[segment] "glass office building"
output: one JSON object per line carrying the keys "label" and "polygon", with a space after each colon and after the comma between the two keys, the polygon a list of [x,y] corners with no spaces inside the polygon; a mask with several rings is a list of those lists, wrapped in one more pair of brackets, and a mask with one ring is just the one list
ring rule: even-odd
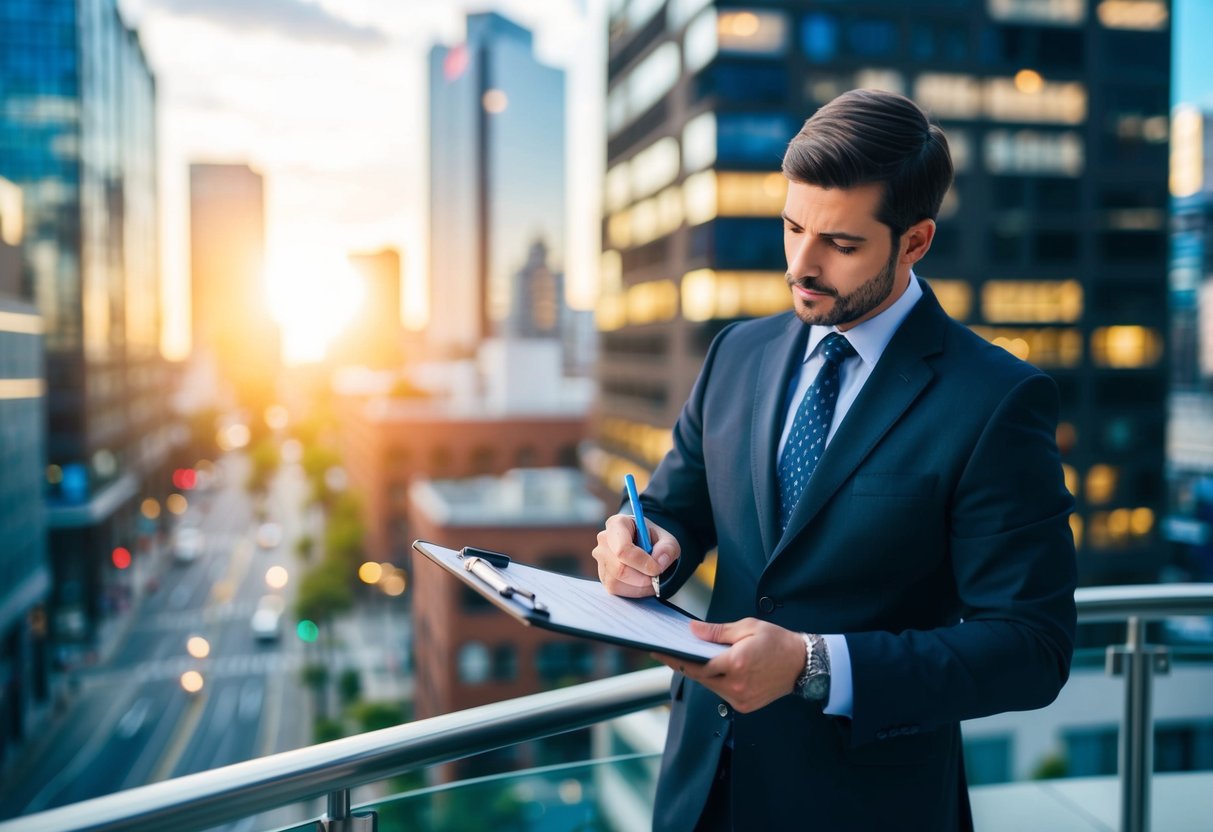
{"label": "glass office building", "polygon": [[713,336],[730,321],[789,309],[779,216],[786,190],[779,168],[784,148],[808,115],[846,89],[874,86],[910,95],[946,129],[958,171],[931,252],[918,268],[952,316],[1053,375],[1062,391],[1062,423],[1058,433],[1068,483],[1079,505],[1073,519],[1084,583],[1154,580],[1167,556],[1157,534],[1163,509],[1167,333],[1166,227],[1171,23],[1168,4],[1159,0],[958,0],[736,3],[701,0],[617,0],[611,3],[607,106],[607,154],[599,305],[601,413],[587,465],[606,493],[617,494],[624,470],[653,469],[670,444],[669,433]]}
{"label": "glass office building", "polygon": [[124,25],[114,0],[48,0],[38,3],[5,3],[0,11],[0,174],[23,188],[25,224],[24,259],[32,298],[44,322],[48,412],[44,485],[54,578],[50,627],[62,642],[88,642],[105,610],[128,602],[131,589],[111,565],[110,554],[119,545],[137,551],[136,501],[149,489],[167,451],[160,338],[154,81],[136,34]]}
{"label": "glass office building", "polygon": [[503,322],[510,313],[513,276],[527,265],[533,243],[546,244],[551,270],[564,269],[564,111],[564,73],[534,59],[531,33],[499,15],[488,13],[467,16],[467,41],[452,47],[436,46],[431,49],[429,70],[430,120],[430,343],[455,353],[470,351],[486,337],[503,334]]}

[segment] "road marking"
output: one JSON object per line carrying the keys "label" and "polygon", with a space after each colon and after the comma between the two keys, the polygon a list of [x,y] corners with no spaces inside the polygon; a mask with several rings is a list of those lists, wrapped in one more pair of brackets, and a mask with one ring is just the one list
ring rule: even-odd
{"label": "road marking", "polygon": [[205,690],[201,693],[192,695],[191,700],[180,721],[177,729],[167,745],[166,750],[147,782],[158,782],[169,778],[183,755],[197,728],[203,712],[207,697]]}
{"label": "road marking", "polygon": [[[110,731],[95,731],[83,747],[59,773],[42,787],[25,808],[25,814],[39,811],[69,783],[75,780],[95,757],[103,745],[111,739]],[[125,699],[118,696],[99,725],[113,725],[116,714]]]}
{"label": "road marking", "polygon": [[257,756],[263,757],[275,753],[281,726],[283,709],[282,702],[287,673],[276,673],[268,676],[266,690],[264,714],[262,721],[262,734],[259,753]]}

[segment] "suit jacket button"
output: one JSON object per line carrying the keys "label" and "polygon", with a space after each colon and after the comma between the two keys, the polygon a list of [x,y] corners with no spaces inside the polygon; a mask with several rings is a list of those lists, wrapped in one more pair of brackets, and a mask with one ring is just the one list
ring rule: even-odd
{"label": "suit jacket button", "polygon": [[764,596],[758,601],[758,606],[761,612],[770,614],[774,610],[776,605],[774,600],[770,597]]}
{"label": "suit jacket button", "polygon": [[727,717],[729,713],[729,710],[727,705],[723,703],[719,704],[717,709],[718,713],[721,717]]}

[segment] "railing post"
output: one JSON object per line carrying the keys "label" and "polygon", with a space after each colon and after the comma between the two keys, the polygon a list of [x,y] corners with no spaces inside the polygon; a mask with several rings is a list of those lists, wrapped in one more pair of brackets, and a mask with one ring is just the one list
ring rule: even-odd
{"label": "railing post", "polygon": [[1168,670],[1168,653],[1165,647],[1145,645],[1145,621],[1136,615],[1127,619],[1126,645],[1107,647],[1107,671],[1112,675],[1125,675],[1125,692],[1124,715],[1119,736],[1119,768],[1121,795],[1120,832],[1148,832],[1150,824],[1150,796],[1153,767],[1152,679],[1154,672],[1165,674]]}
{"label": "railing post", "polygon": [[372,811],[351,813],[350,793],[348,789],[342,789],[328,793],[328,807],[326,815],[321,821],[325,832],[377,832],[377,814]]}

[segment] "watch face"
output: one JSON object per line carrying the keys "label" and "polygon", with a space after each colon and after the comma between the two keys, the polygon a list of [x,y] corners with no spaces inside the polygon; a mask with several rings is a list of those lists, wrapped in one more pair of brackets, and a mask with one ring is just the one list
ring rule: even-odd
{"label": "watch face", "polygon": [[818,701],[822,701],[828,698],[830,681],[828,675],[824,674],[820,674],[815,676],[810,677],[805,685],[804,692],[805,698]]}

